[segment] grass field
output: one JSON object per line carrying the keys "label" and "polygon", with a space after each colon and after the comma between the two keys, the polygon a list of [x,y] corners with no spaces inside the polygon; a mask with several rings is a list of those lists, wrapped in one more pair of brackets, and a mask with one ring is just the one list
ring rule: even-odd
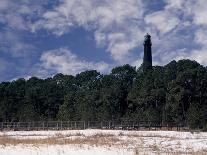
{"label": "grass field", "polygon": [[166,131],[134,131],[112,130],[69,130],[65,131],[10,131],[0,132],[0,155],[66,155],[107,155],[128,155],[151,154],[207,154],[207,133],[202,132],[198,133],[199,132],[192,133],[188,132]]}

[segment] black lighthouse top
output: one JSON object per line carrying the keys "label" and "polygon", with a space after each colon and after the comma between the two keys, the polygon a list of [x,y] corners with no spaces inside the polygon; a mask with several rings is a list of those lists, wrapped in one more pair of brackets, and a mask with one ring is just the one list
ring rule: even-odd
{"label": "black lighthouse top", "polygon": [[151,48],[152,44],[151,41],[151,37],[147,32],[147,35],[145,35],[144,44],[144,51],[143,66],[143,71],[145,72],[152,69],[152,53]]}
{"label": "black lighthouse top", "polygon": [[151,41],[151,37],[147,32],[146,36],[145,34],[144,45],[152,45]]}

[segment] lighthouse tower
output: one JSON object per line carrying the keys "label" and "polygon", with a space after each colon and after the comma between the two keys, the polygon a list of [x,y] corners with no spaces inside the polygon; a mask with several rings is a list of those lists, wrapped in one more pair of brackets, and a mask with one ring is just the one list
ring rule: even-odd
{"label": "lighthouse tower", "polygon": [[144,51],[143,66],[143,72],[145,72],[152,69],[152,53],[151,48],[152,44],[151,41],[151,37],[147,32],[147,36],[146,34],[145,38],[143,46],[144,44]]}

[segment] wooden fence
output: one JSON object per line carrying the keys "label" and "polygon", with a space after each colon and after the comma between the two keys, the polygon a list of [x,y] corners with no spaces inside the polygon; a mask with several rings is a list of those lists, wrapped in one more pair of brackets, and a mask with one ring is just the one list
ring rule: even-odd
{"label": "wooden fence", "polygon": [[33,130],[75,130],[94,129],[106,129],[125,130],[187,130],[189,129],[185,126],[180,124],[179,125],[175,125],[171,124],[164,125],[160,123],[147,122],[124,121],[86,121],[88,122],[82,121],[46,121],[42,122],[43,121],[39,122],[0,122],[0,127],[1,131],[6,130],[12,130],[17,131],[28,130],[26,131]]}

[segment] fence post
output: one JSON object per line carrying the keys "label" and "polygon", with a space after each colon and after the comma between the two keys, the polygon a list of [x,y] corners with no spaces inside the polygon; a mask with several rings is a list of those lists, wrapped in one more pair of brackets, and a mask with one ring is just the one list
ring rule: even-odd
{"label": "fence post", "polygon": [[90,122],[88,120],[88,128],[90,128]]}
{"label": "fence post", "polygon": [[32,127],[33,125],[33,130],[35,130],[35,122],[33,120],[33,124]]}
{"label": "fence post", "polygon": [[17,129],[18,131],[20,127],[18,126],[20,126],[20,122],[18,122],[17,125]]}
{"label": "fence post", "polygon": [[56,121],[50,122],[42,121],[35,121],[37,122],[31,121],[33,122],[0,122],[0,130],[3,131],[4,129],[13,130],[43,130],[54,129],[58,130],[73,129],[79,129],[84,130],[88,128],[103,129],[121,129],[138,130],[142,128],[149,130],[163,130],[161,129],[168,130],[175,130],[179,131],[186,128],[183,127],[187,127],[186,125],[182,124],[164,124],[160,122],[153,122],[147,121],[149,122],[131,121],[117,121],[119,122],[113,121],[70,121],[66,122],[62,121]]}
{"label": "fence post", "polygon": [[103,129],[103,122],[101,120],[101,129]]}
{"label": "fence post", "polygon": [[58,130],[58,121],[56,125],[56,130]]}
{"label": "fence post", "polygon": [[3,130],[3,121],[1,124],[1,130]]}
{"label": "fence post", "polygon": [[46,127],[47,129],[45,130],[48,130],[48,122],[46,123]]}
{"label": "fence post", "polygon": [[44,123],[43,121],[42,125],[43,131],[44,129]]}
{"label": "fence post", "polygon": [[28,132],[30,129],[30,123],[29,121],[27,128]]}
{"label": "fence post", "polygon": [[69,126],[70,122],[69,120],[67,124],[68,126],[67,130],[68,129],[69,131],[70,127],[70,124]]}

